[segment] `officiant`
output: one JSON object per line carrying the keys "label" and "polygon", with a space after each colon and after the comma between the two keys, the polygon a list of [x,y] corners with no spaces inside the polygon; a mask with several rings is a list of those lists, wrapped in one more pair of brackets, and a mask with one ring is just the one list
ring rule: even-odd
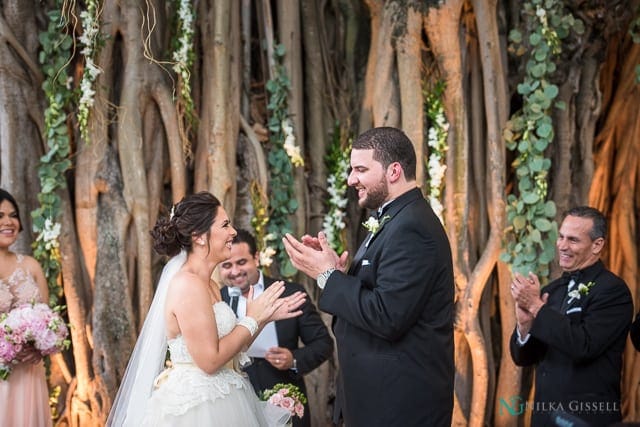
{"label": "officiant", "polygon": [[542,288],[538,277],[531,273],[526,277],[516,273],[511,284],[511,292],[516,305],[516,327],[511,338],[510,347],[513,360],[519,366],[536,365],[534,403],[526,406],[532,410],[532,427],[553,425],[552,415],[558,410],[576,417],[593,427],[606,426],[621,421],[621,393],[620,388],[623,352],[633,313],[631,294],[625,282],[606,268],[600,259],[606,240],[607,225],[603,214],[592,207],[583,206],[571,209],[563,217],[556,244],[559,265],[563,271],[562,276]]}
{"label": "officiant", "polygon": [[[254,361],[245,370],[255,389],[259,393],[279,383],[291,383],[299,387],[306,397],[307,394],[303,376],[316,368],[333,354],[333,340],[314,305],[308,297],[301,309],[304,313],[298,317],[270,323],[265,326],[248,350],[248,354]],[[262,274],[259,268],[260,262],[255,239],[247,230],[237,229],[237,235],[233,241],[230,258],[221,264],[219,268],[222,281],[225,286],[221,291],[222,297],[234,310],[240,318],[244,317],[247,293],[253,285],[255,298],[276,280]],[[292,417],[293,427],[310,426],[309,406],[307,402],[304,418]],[[300,284],[286,282],[283,297],[304,289]],[[299,345],[300,340],[304,346]]]}

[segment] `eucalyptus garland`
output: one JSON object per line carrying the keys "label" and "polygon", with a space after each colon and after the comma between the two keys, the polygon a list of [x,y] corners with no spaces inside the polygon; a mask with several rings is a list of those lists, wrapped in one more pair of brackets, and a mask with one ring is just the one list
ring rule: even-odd
{"label": "eucalyptus garland", "polygon": [[346,214],[345,209],[348,203],[347,194],[347,181],[350,162],[351,142],[343,143],[338,126],[335,126],[332,142],[325,160],[328,172],[327,183],[327,190],[329,197],[327,204],[328,210],[323,219],[323,228],[330,246],[339,254],[346,250],[346,239],[344,232],[346,226],[345,222]]}
{"label": "eucalyptus garland", "polygon": [[183,150],[187,158],[191,156],[191,149],[189,137],[190,130],[195,124],[196,120],[194,104],[191,92],[191,72],[195,58],[194,47],[194,23],[195,19],[193,7],[191,0],[175,0],[177,4],[176,34],[172,42],[173,47],[172,58],[174,62],[173,69],[176,73],[178,78],[178,91],[177,108],[179,119],[179,127],[183,146]]}
{"label": "eucalyptus garland", "polygon": [[47,29],[39,35],[41,50],[39,58],[45,78],[43,85],[46,100],[44,137],[48,150],[40,159],[38,171],[41,189],[37,197],[41,206],[32,212],[33,230],[37,236],[33,244],[34,257],[38,260],[42,267],[49,286],[51,305],[56,305],[63,292],[58,279],[61,271],[59,244],[60,224],[57,220],[61,210],[61,200],[57,191],[66,187],[65,172],[71,167],[70,154],[70,140],[68,132],[66,109],[74,97],[69,84],[71,78],[66,71],[70,61],[73,42],[66,29],[68,20],[62,13],[64,0],[57,0],[55,9],[47,13],[49,19]]}
{"label": "eucalyptus garland", "polygon": [[428,119],[430,125],[428,129],[427,140],[429,151],[429,156],[427,164],[427,173],[428,195],[430,205],[442,223],[444,224],[443,215],[442,195],[444,188],[444,177],[446,169],[446,152],[448,148],[447,141],[449,128],[449,124],[444,113],[444,104],[442,99],[444,92],[445,86],[444,82],[439,81],[432,90],[423,90],[425,98],[425,114]]}
{"label": "eucalyptus garland", "polygon": [[564,9],[562,1],[556,0],[532,0],[524,2],[523,9],[525,27],[524,34],[519,30],[512,30],[509,36],[512,43],[510,50],[518,55],[526,55],[526,71],[524,81],[518,85],[517,90],[522,97],[523,108],[512,115],[505,128],[504,135],[508,149],[516,152],[516,157],[512,164],[515,169],[517,184],[515,191],[507,196],[506,210],[508,225],[505,234],[505,247],[501,259],[511,265],[512,271],[524,274],[534,272],[544,280],[549,276],[549,265],[555,256],[555,242],[557,237],[556,208],[554,201],[547,200],[548,188],[547,179],[552,160],[545,157],[545,152],[554,139],[554,131],[551,114],[552,108],[564,108],[563,104],[554,101],[560,90],[551,80],[556,68],[556,60],[562,49],[561,41],[569,35],[571,30],[581,34],[584,25]]}
{"label": "eucalyptus garland", "polygon": [[[292,159],[285,148],[285,142],[289,137],[289,148],[290,152],[292,142],[288,133],[292,134],[289,128],[290,124],[287,100],[290,88],[290,82],[282,62],[285,52],[284,45],[277,45],[274,50],[274,55],[276,64],[273,78],[267,82],[266,87],[269,94],[269,101],[267,107],[269,112],[268,129],[270,133],[268,158],[269,174],[269,221],[267,227],[268,232],[274,235],[282,235],[293,232],[289,217],[298,209],[298,203],[294,196],[294,183]],[[280,274],[284,277],[292,277],[297,271],[288,258],[282,242],[278,239],[275,243],[276,258],[280,269]],[[295,143],[293,142],[294,152],[295,154]]]}
{"label": "eucalyptus garland", "polygon": [[80,86],[80,98],[78,104],[78,119],[81,136],[85,142],[89,142],[88,119],[95,100],[95,96],[94,83],[101,71],[95,62],[100,42],[99,36],[100,24],[99,18],[100,12],[99,5],[97,0],[87,0],[86,5],[86,9],[80,13],[83,31],[78,40],[82,48],[81,52],[84,57],[85,63]]}

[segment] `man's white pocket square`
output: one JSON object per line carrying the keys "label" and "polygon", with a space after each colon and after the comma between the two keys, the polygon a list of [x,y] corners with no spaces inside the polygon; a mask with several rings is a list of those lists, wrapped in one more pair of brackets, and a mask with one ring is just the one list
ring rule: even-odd
{"label": "man's white pocket square", "polygon": [[369,260],[365,259],[363,259],[361,264],[362,266],[366,266],[370,265],[370,264]]}
{"label": "man's white pocket square", "polygon": [[566,314],[570,314],[583,311],[581,307],[575,307],[566,311]]}

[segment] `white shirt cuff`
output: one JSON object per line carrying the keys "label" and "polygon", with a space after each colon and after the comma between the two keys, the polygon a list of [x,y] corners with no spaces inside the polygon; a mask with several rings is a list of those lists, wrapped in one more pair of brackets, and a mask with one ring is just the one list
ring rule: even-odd
{"label": "white shirt cuff", "polygon": [[530,333],[527,334],[524,338],[524,339],[522,338],[518,328],[516,327],[517,339],[517,343],[521,346],[525,345],[526,343],[530,337]]}

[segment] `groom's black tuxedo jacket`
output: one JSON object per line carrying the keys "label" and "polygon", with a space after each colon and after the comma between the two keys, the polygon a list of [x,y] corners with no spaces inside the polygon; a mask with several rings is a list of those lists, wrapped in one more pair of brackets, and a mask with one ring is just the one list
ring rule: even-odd
{"label": "groom's black tuxedo jacket", "polygon": [[550,416],[553,410],[563,411],[584,420],[592,427],[607,426],[620,420],[620,386],[623,354],[628,330],[633,314],[633,306],[630,291],[623,280],[606,269],[602,262],[598,261],[580,272],[577,284],[595,283],[586,294],[566,305],[568,278],[558,278],[542,289],[542,293],[549,293],[548,302],[541,308],[533,322],[529,338],[524,345],[518,343],[516,329],[512,334],[510,346],[512,358],[518,366],[536,365],[534,402],[532,408],[532,427],[553,425]]}
{"label": "groom's black tuxedo jacket", "polygon": [[334,315],[333,328],[337,343],[340,371],[334,421],[342,415],[347,427],[434,426],[450,426],[453,403],[454,368],[453,339],[454,284],[450,246],[442,225],[417,188],[405,193],[386,206],[380,220],[381,225],[366,248],[367,238],[356,255],[347,275],[337,270],[331,274],[319,299],[319,308]]}
{"label": "groom's black tuxedo jacket", "polygon": [[[294,318],[277,321],[275,323],[278,342],[278,346],[287,348],[292,352],[297,364],[297,372],[293,370],[281,370],[277,369],[264,359],[254,359],[253,363],[244,369],[257,393],[270,388],[279,383],[291,383],[298,386],[307,397],[303,375],[309,372],[331,357],[333,350],[333,340],[314,305],[308,297],[302,307],[303,314]],[[307,403],[305,407],[305,417],[301,420],[293,416],[293,426],[310,426],[309,408]],[[305,291],[300,284],[286,282],[283,296],[290,295],[297,291]],[[223,287],[221,291],[222,297],[225,302],[229,303],[228,287]],[[264,275],[264,283],[265,289],[276,280]],[[305,346],[299,347],[299,339]]]}

